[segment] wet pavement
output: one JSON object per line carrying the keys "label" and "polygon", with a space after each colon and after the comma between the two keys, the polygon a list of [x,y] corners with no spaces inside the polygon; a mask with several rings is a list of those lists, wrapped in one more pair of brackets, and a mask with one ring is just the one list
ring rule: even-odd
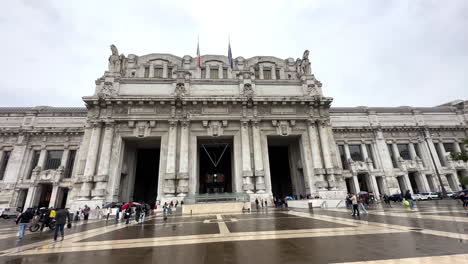
{"label": "wet pavement", "polygon": [[0,263],[136,263],[324,263],[468,263],[468,212],[459,206],[458,200],[418,202],[415,210],[409,211],[399,204],[393,204],[393,208],[384,208],[377,206],[359,217],[351,217],[351,210],[334,208],[314,210],[284,210],[264,209],[258,212],[233,214],[218,214],[198,216],[170,216],[166,222],[160,217],[149,218],[144,224],[132,223],[128,225],[113,220],[81,222],[66,230],[65,240],[61,242],[52,242],[52,232],[27,234],[23,241],[18,241],[16,237],[17,228],[12,221],[0,221]]}

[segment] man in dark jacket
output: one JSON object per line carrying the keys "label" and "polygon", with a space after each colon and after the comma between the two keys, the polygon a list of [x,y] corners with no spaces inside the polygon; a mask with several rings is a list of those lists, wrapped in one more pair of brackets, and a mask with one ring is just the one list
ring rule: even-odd
{"label": "man in dark jacket", "polygon": [[66,208],[64,209],[56,209],[56,217],[55,215],[56,225],[54,235],[54,241],[57,241],[57,238],[59,230],[60,230],[61,236],[61,240],[64,240],[64,227],[66,223],[71,223],[71,216]]}
{"label": "man in dark jacket", "polygon": [[19,222],[19,239],[22,239],[24,235],[26,227],[28,226],[31,220],[34,216],[33,214],[33,210],[30,208],[29,207],[26,211],[19,215],[16,221],[17,226]]}

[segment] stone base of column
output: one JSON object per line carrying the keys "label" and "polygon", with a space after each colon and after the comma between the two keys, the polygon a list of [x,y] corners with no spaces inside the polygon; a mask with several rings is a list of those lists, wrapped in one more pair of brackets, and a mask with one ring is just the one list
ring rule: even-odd
{"label": "stone base of column", "polygon": [[265,185],[264,176],[265,174],[263,170],[256,170],[255,173],[255,186],[256,192],[257,194],[261,194],[265,193],[266,186]]}
{"label": "stone base of column", "polygon": [[179,179],[177,183],[177,196],[180,197],[185,197],[187,195],[189,187],[188,186],[188,179]]}

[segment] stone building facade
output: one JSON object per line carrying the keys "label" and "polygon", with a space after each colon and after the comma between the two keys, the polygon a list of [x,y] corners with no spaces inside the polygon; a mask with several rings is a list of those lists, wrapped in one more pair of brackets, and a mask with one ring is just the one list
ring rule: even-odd
{"label": "stone building facade", "polygon": [[228,56],[202,55],[200,65],[196,57],[178,57],[170,54],[120,55],[112,44],[108,70],[97,80],[94,95],[82,97],[87,108],[19,107],[0,108],[0,204],[13,207],[64,206],[74,209],[86,204],[91,207],[117,201],[163,202],[201,194],[212,195],[219,193],[248,193],[251,199],[290,195],[303,196],[310,195],[325,198],[342,198],[348,192],[368,191],[377,194],[392,194],[407,190],[414,192],[441,191],[441,183],[447,191],[461,190],[459,178],[467,175],[467,162],[453,161],[447,153],[468,151],[462,143],[468,136],[468,101],[458,101],[435,107],[374,107],[331,108],[332,98],[324,96],[321,83],[312,73],[307,50],[299,60],[262,56],[234,59],[232,69]]}

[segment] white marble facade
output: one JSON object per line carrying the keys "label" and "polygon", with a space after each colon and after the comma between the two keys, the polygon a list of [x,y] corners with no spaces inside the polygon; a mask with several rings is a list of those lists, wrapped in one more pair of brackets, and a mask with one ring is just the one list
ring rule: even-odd
{"label": "white marble facade", "polygon": [[[86,204],[92,207],[114,201],[128,201],[132,199],[135,179],[135,151],[150,146],[159,149],[157,201],[182,200],[186,195],[198,193],[199,179],[198,140],[228,140],[232,146],[232,192],[244,192],[250,194],[251,199],[272,197],[268,145],[273,144],[288,145],[290,150],[289,161],[294,195],[310,195],[326,198],[343,197],[346,192],[357,192],[364,188],[377,194],[394,194],[406,189],[423,192],[441,190],[436,171],[440,172],[442,183],[448,192],[461,189],[458,177],[466,174],[468,163],[452,160],[446,151],[467,151],[461,141],[468,137],[468,101],[458,101],[435,107],[374,107],[331,108],[332,98],[323,96],[322,85],[312,73],[307,52],[299,59],[289,58],[285,60],[274,57],[235,58],[232,70],[226,56],[205,55],[201,57],[201,68],[197,64],[197,58],[189,56],[179,57],[167,54],[120,55],[113,45],[108,70],[97,81],[94,95],[82,97],[87,108],[22,107],[0,108],[0,164],[5,164],[4,168],[0,167],[0,205],[11,206],[35,207],[43,197],[43,188],[51,188],[49,206],[66,206],[74,209]],[[60,166],[47,170],[48,156],[55,150],[61,155]]]}

